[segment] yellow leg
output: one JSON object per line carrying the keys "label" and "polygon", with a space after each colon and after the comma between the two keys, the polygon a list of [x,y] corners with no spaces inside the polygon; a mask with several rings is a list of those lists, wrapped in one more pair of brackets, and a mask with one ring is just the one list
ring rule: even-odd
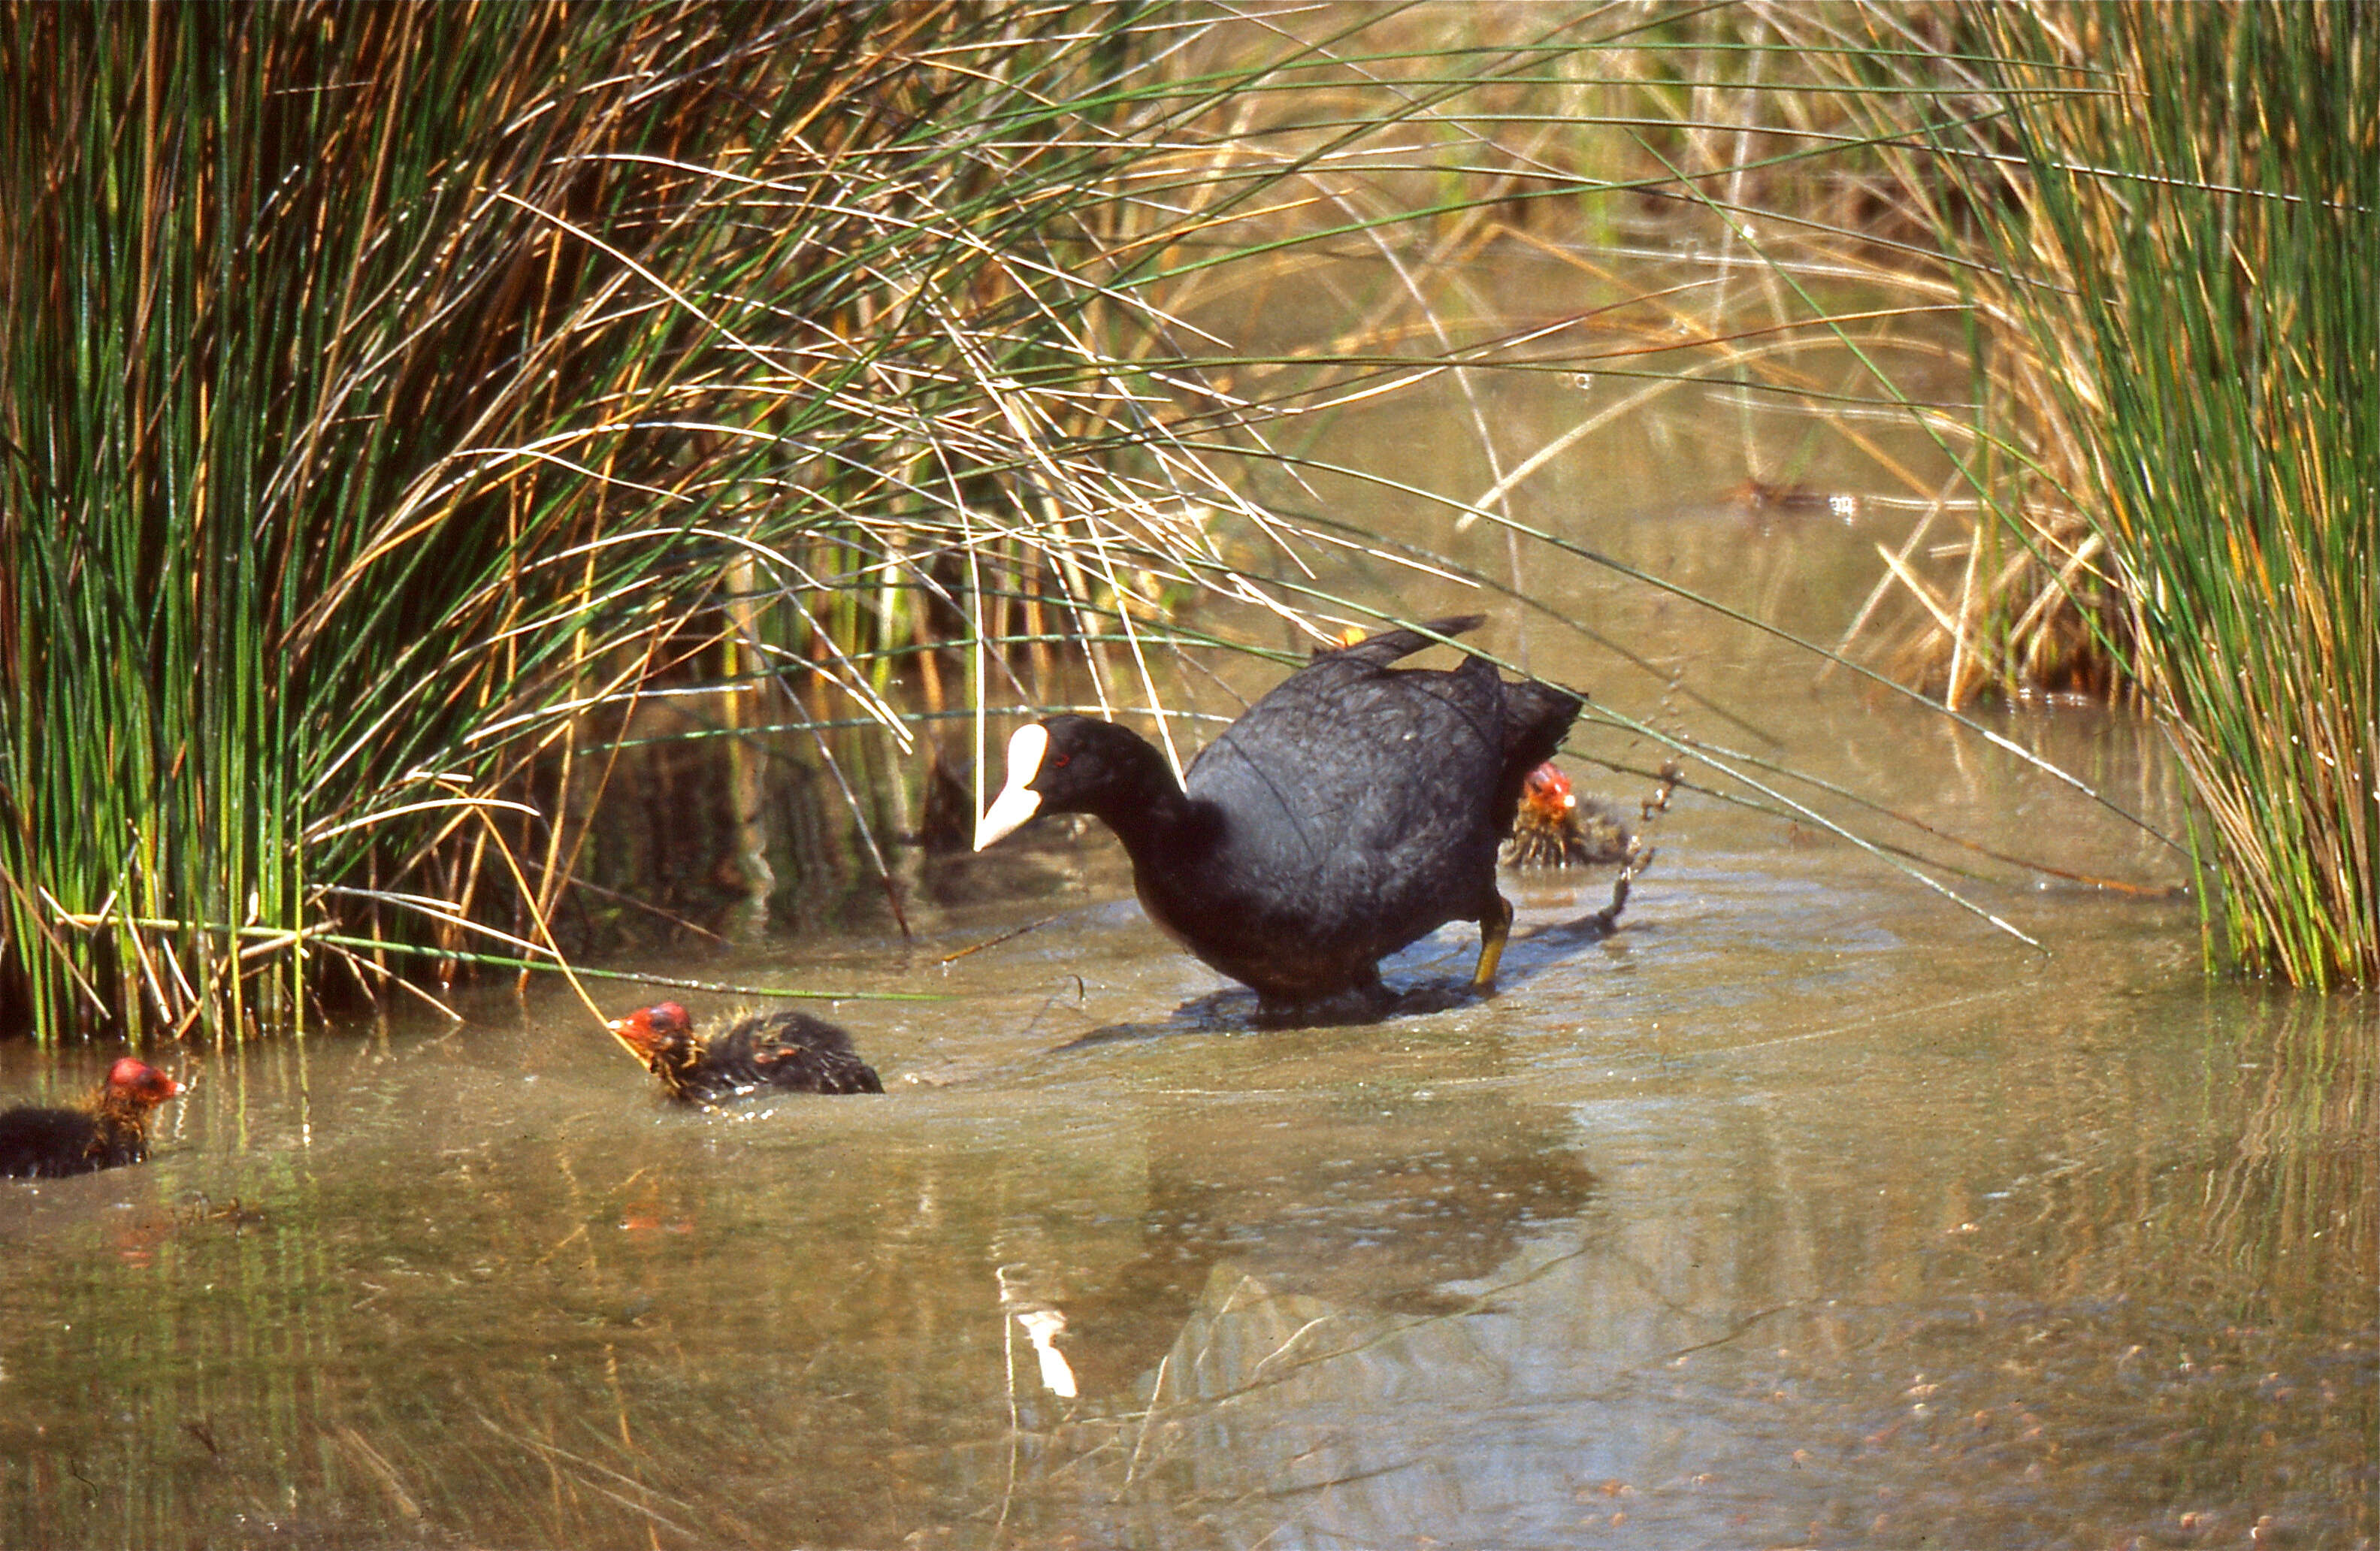
{"label": "yellow leg", "polygon": [[1493,906],[1481,919],[1481,947],[1473,982],[1475,988],[1485,988],[1492,985],[1514,915],[1513,907],[1499,894],[1493,894]]}

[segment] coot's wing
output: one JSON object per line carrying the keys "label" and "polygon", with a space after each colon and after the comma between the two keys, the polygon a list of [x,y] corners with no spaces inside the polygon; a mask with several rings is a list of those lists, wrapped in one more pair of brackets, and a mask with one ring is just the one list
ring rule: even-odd
{"label": "coot's wing", "polygon": [[1491,818],[1499,836],[1512,832],[1521,792],[1529,772],[1553,757],[1583,706],[1583,697],[1572,692],[1533,679],[1505,685],[1504,746],[1503,764]]}
{"label": "coot's wing", "polygon": [[832,1095],[883,1092],[876,1072],[858,1056],[846,1032],[838,1026],[796,1011],[782,1011],[739,1030],[739,1056],[755,1084]]}
{"label": "coot's wing", "polygon": [[[1491,712],[1500,722],[1503,760],[1490,805],[1490,823],[1500,836],[1510,832],[1521,787],[1528,771],[1553,756],[1582,707],[1583,696],[1535,679],[1502,685],[1490,663],[1469,656],[1454,674],[1420,674],[1414,688],[1419,692],[1429,680],[1463,677],[1465,694],[1458,709],[1473,719]],[[1461,636],[1484,623],[1485,615],[1473,614],[1427,621],[1421,629],[1393,628],[1319,657],[1305,672],[1350,662],[1383,667],[1439,642],[1433,637]],[[1496,693],[1488,690],[1490,680],[1496,681]]]}
{"label": "coot's wing", "polygon": [[1366,644],[1318,660],[1275,688],[1199,755],[1186,782],[1189,794],[1222,816],[1216,873],[1226,878],[1251,931],[1302,929],[1324,942],[1386,953],[1450,919],[1475,915],[1482,890],[1491,887],[1499,830],[1492,821],[1505,753],[1503,687],[1491,666],[1475,659],[1455,672],[1386,670],[1360,657]]}

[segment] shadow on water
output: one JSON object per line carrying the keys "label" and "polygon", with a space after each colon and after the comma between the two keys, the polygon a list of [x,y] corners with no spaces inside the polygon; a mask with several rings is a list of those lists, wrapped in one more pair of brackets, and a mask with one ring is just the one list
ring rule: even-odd
{"label": "shadow on water", "polygon": [[1413,960],[1442,958],[1445,949],[1434,940],[1382,962],[1385,996],[1352,994],[1280,1010],[1264,1009],[1257,994],[1243,988],[1227,988],[1184,1002],[1165,1021],[1111,1024],[1075,1036],[1056,1048],[1061,1052],[1116,1042],[1185,1034],[1250,1033],[1301,1028],[1364,1026],[1448,1012],[1484,1002],[1567,962],[1572,953],[1612,939],[1619,927],[1607,912],[1595,912],[1572,920],[1515,929],[1508,941],[1494,987],[1482,988],[1467,978],[1434,976],[1408,980],[1401,972]]}

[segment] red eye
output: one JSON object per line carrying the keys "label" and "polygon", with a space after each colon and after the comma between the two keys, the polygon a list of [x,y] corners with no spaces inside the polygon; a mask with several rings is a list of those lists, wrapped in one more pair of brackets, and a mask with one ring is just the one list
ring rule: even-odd
{"label": "red eye", "polygon": [[1055,768],[1064,768],[1069,762],[1071,757],[1068,754],[1062,752],[1055,754],[1050,763]]}

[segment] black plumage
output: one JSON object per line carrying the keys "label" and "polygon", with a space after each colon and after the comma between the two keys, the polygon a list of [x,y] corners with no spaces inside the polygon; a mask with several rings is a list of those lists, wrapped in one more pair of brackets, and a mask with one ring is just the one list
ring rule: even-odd
{"label": "black plumage", "polygon": [[878,1074],[857,1054],[845,1030],[798,1011],[740,1014],[721,1024],[697,1031],[683,1005],[667,1000],[611,1022],[610,1028],[658,1076],[670,1097],[690,1103],[712,1103],[763,1089],[839,1095],[883,1092]]}
{"label": "black plumage", "polygon": [[94,1096],[80,1108],[18,1107],[0,1115],[0,1177],[66,1177],[142,1161],[147,1156],[146,1121],[152,1109],[184,1092],[183,1084],[133,1057],[118,1059]]}
{"label": "black plumage", "polygon": [[[1537,681],[1504,682],[1487,660],[1470,657],[1453,671],[1396,670],[1390,664],[1434,643],[1427,633],[1399,628],[1320,654],[1273,689],[1203,750],[1178,784],[1157,749],[1135,733],[1109,722],[1068,714],[1022,728],[1011,741],[1006,786],[978,827],[978,850],[1038,813],[1091,813],[1115,830],[1132,860],[1139,897],[1152,920],[1208,965],[1255,988],[1268,1006],[1305,1003],[1347,991],[1378,993],[1378,961],[1451,920],[1479,921],[1483,942],[1475,984],[1491,983],[1512,913],[1495,888],[1498,848],[1511,829],[1524,776],[1557,748],[1582,705],[1578,695]],[[1451,636],[1482,623],[1471,615],[1431,622],[1428,631]]]}

